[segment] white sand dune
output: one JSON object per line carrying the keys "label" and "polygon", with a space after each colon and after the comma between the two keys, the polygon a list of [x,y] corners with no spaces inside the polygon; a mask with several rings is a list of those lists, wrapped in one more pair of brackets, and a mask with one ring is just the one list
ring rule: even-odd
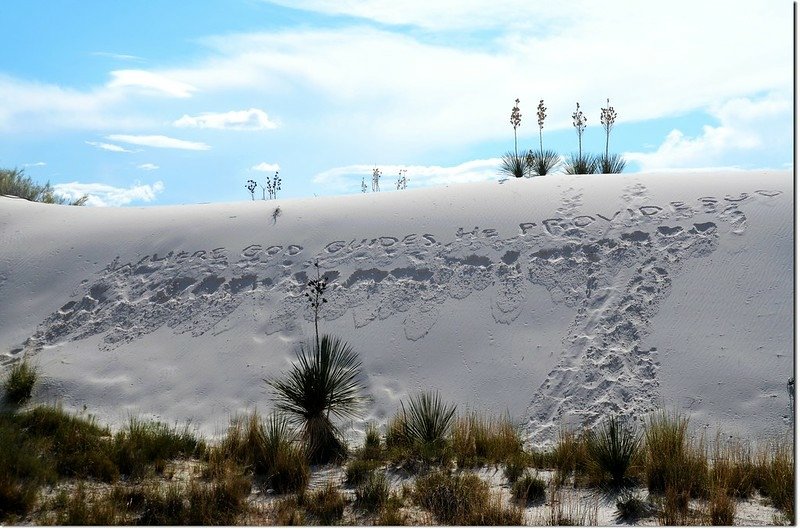
{"label": "white sand dune", "polygon": [[788,171],[555,176],[356,196],[129,209],[97,209],[37,204],[0,197],[0,348],[5,366],[30,351],[45,377],[35,397],[38,402],[58,401],[119,426],[131,414],[151,415],[168,422],[190,420],[206,434],[221,433],[232,414],[256,407],[269,409],[269,394],[262,379],[279,376],[292,362],[297,344],[313,335],[313,322],[303,292],[316,260],[331,281],[320,329],[340,336],[361,353],[373,401],[366,418],[382,422],[398,408],[399,400],[420,389],[439,388],[445,398],[464,406],[512,415],[524,422],[531,442],[547,443],[562,424],[593,424],[609,412],[641,416],[661,405],[689,412],[695,426],[721,427],[729,433],[759,439],[787,429],[790,411],[786,384],[793,371],[792,328],[792,174]]}

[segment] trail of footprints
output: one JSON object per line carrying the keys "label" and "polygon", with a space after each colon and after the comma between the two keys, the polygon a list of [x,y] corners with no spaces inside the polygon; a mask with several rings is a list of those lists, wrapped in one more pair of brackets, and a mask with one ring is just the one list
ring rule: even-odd
{"label": "trail of footprints", "polygon": [[[535,442],[553,439],[554,429],[570,416],[589,426],[610,410],[643,413],[655,407],[658,398],[657,351],[638,348],[661,301],[669,294],[672,276],[687,259],[701,258],[713,252],[718,244],[718,225],[715,221],[695,222],[692,212],[683,214],[679,205],[670,213],[615,220],[601,237],[575,225],[553,233],[523,233],[507,239],[481,236],[480,232],[466,233],[445,244],[427,236],[388,237],[331,244],[309,260],[299,247],[282,248],[273,252],[244,250],[233,263],[224,249],[146,256],[136,263],[113,262],[80,287],[74,298],[45,320],[26,346],[32,347],[102,335],[102,348],[112,349],[166,325],[175,333],[206,334],[246,301],[260,306],[275,300],[279,309],[268,317],[263,331],[269,334],[296,327],[312,317],[303,293],[316,260],[330,284],[323,320],[351,319],[356,329],[393,316],[401,316],[407,340],[419,340],[427,334],[441,316],[439,307],[448,299],[462,299],[482,290],[490,292],[490,312],[496,323],[511,324],[521,315],[533,285],[545,286],[553,301],[576,309],[560,361],[535,393],[529,409],[529,429]],[[747,221],[736,200],[726,205],[703,203],[714,220],[729,223],[732,233],[743,233]],[[562,196],[561,214],[575,214],[581,207],[582,195],[570,188]],[[629,205],[642,207],[647,200],[646,189],[638,183],[623,191]]]}

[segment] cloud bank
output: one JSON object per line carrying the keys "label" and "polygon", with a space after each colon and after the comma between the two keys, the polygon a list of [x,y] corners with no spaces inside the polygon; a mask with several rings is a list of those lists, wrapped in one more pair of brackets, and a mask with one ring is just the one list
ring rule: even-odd
{"label": "cloud bank", "polygon": [[83,196],[88,195],[87,205],[100,207],[113,206],[123,206],[135,201],[148,202],[155,200],[156,196],[164,190],[164,182],[158,181],[153,184],[136,184],[128,188],[122,188],[100,183],[81,183],[76,181],[68,183],[58,184],[53,186],[55,192],[71,200],[75,200]]}
{"label": "cloud bank", "polygon": [[205,113],[195,116],[184,115],[172,124],[177,127],[190,127],[214,129],[249,130],[253,130],[274,129],[278,127],[277,123],[269,119],[268,115],[261,109],[251,108],[247,110],[226,112],[222,113]]}

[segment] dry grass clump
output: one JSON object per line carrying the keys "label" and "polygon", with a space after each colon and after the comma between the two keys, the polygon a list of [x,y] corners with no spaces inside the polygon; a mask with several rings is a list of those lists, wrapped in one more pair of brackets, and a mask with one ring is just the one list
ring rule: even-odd
{"label": "dry grass clump", "polygon": [[479,466],[489,463],[500,463],[519,455],[522,451],[522,440],[518,429],[507,414],[499,418],[485,415],[474,411],[454,420],[451,436],[451,441],[457,465],[462,468]]}
{"label": "dry grass clump", "polygon": [[369,473],[368,477],[356,488],[355,493],[356,499],[355,506],[368,512],[378,512],[388,501],[390,493],[388,481],[384,473],[374,471]]}
{"label": "dry grass clump", "polygon": [[584,436],[566,428],[562,428],[559,432],[558,440],[550,455],[551,461],[556,470],[555,482],[559,485],[565,484],[571,475],[575,481],[581,475],[585,474],[588,464],[588,456],[586,444]]}
{"label": "dry grass clump", "polygon": [[598,515],[598,503],[596,499],[592,502],[582,501],[573,494],[566,492],[555,483],[551,482],[548,501],[548,508],[533,525],[560,526],[592,526],[597,525]]}
{"label": "dry grass clump", "polygon": [[544,501],[547,489],[547,484],[539,477],[527,471],[524,475],[514,482],[511,493],[513,498],[519,502],[525,504]]}
{"label": "dry grass clump", "polygon": [[734,519],[736,512],[736,501],[731,497],[726,489],[722,488],[717,488],[711,492],[707,504],[706,511],[707,522],[713,526],[730,526],[734,524]]}
{"label": "dry grass clump", "polygon": [[523,521],[522,510],[517,507],[504,505],[499,497],[490,495],[488,484],[473,474],[449,474],[439,470],[416,480],[413,498],[418,505],[431,513],[438,523],[449,525],[521,525]]}
{"label": "dry grass clump", "polygon": [[445,403],[437,392],[420,392],[409,399],[408,406],[401,402],[402,409],[390,421],[387,427],[386,442],[389,460],[418,469],[432,464],[441,465],[450,461],[452,457],[452,447],[449,441],[457,405]]}
{"label": "dry grass clump", "polygon": [[310,469],[302,450],[295,441],[296,437],[287,420],[279,415],[270,415],[264,423],[257,412],[253,412],[248,418],[238,417],[233,420],[225,437],[218,446],[209,450],[206,458],[209,465],[207,474],[214,476],[220,468],[224,469],[227,461],[232,461],[247,468],[255,476],[266,481],[267,486],[279,493],[298,492],[304,490],[310,477]]}
{"label": "dry grass clump", "polygon": [[755,490],[755,468],[750,445],[739,439],[731,439],[723,441],[722,435],[718,432],[713,446],[712,459],[712,465],[709,472],[709,487],[715,491],[722,490],[735,497],[744,499],[750,496]]}
{"label": "dry grass clump", "polygon": [[754,469],[754,485],[762,494],[770,498],[772,504],[786,514],[789,519],[794,520],[795,473],[794,456],[792,439],[788,433],[785,437],[772,441],[758,452]]}
{"label": "dry grass clump", "polygon": [[700,497],[706,495],[708,488],[708,463],[705,442],[702,437],[694,442],[687,437],[688,419],[676,413],[659,412],[649,417],[645,434],[644,474],[650,493],[670,493],[676,498],[686,497],[686,504],[689,497]]}
{"label": "dry grass clump", "polygon": [[332,525],[340,520],[343,516],[345,504],[345,498],[333,483],[329,482],[324,488],[314,492],[305,494],[301,503],[306,508],[307,512],[317,518],[320,525]]}
{"label": "dry grass clump", "polygon": [[205,451],[205,443],[197,438],[189,429],[188,423],[181,429],[175,427],[171,428],[165,424],[158,422],[149,422],[131,417],[127,426],[114,436],[113,447],[113,457],[120,474],[136,478],[144,477],[151,467],[158,475],[162,473],[167,461],[177,458],[189,458],[201,456]]}

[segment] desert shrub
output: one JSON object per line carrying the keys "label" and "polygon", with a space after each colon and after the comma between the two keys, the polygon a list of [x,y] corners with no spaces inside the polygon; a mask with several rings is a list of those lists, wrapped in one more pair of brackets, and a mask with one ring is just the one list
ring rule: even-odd
{"label": "desert shrub", "polygon": [[409,441],[405,434],[405,426],[404,417],[402,411],[397,411],[389,420],[386,427],[385,442],[387,450],[391,452],[401,450],[409,447]]}
{"label": "desert shrub", "polygon": [[86,195],[72,202],[68,199],[58,195],[54,192],[49,182],[43,185],[37,184],[29,177],[24,174],[24,170],[15,168],[13,169],[4,169],[0,168],[0,195],[11,195],[31,201],[46,203],[57,204],[84,205],[88,198]]}
{"label": "desert shrub", "polygon": [[593,174],[597,172],[598,166],[598,161],[596,157],[590,154],[582,154],[578,155],[572,154],[565,160],[564,171],[568,174],[572,175],[589,174]]}
{"label": "desert shrub", "polygon": [[596,172],[603,174],[609,174],[622,173],[626,165],[626,160],[621,155],[615,154],[604,156],[600,156],[596,158]]}
{"label": "desert shrub", "polygon": [[333,483],[328,483],[324,488],[309,494],[305,500],[305,504],[307,511],[318,519],[320,524],[325,525],[332,525],[341,519],[343,515],[345,504],[345,499]]}
{"label": "desert shrub", "polygon": [[689,509],[690,495],[688,491],[677,489],[669,485],[663,495],[658,501],[657,506],[657,517],[660,524],[669,526],[684,525],[690,525],[693,521]]}
{"label": "desert shrub", "polygon": [[356,498],[355,505],[359,508],[369,512],[375,512],[382,508],[389,498],[389,483],[384,473],[372,471],[367,477],[356,489],[355,494]]}
{"label": "desert shrub", "polygon": [[4,398],[7,403],[13,405],[21,405],[28,401],[31,397],[33,388],[37,378],[37,371],[35,367],[31,366],[27,359],[23,360],[14,364],[3,384],[4,394]]}
{"label": "desert shrub", "polygon": [[476,412],[472,412],[456,418],[452,427],[451,439],[456,461],[459,467],[468,467],[491,463],[499,463],[522,452],[522,441],[518,431],[508,415],[498,418],[489,418]]}
{"label": "desert shrub", "polygon": [[640,439],[635,429],[627,425],[617,416],[613,416],[602,423],[598,429],[586,432],[586,450],[590,466],[598,475],[600,483],[605,483],[610,476],[609,484],[613,487],[620,487],[624,485],[624,481],[631,465],[638,454]]}
{"label": "desert shrub", "polygon": [[651,506],[632,491],[626,491],[616,499],[616,514],[619,520],[628,523],[632,523],[644,517],[650,516],[653,510]]}
{"label": "desert shrub", "polygon": [[770,498],[773,505],[785,513],[789,518],[794,519],[794,508],[795,486],[794,474],[795,470],[792,438],[788,436],[784,438],[773,440],[760,450],[757,456],[754,471],[754,485],[762,494]]}
{"label": "desert shrub", "polygon": [[559,154],[551,150],[544,151],[529,151],[525,158],[526,170],[526,174],[530,176],[535,175],[542,176],[554,171],[561,164],[561,158]]}
{"label": "desert shrub", "polygon": [[201,455],[205,449],[205,444],[190,432],[188,424],[181,429],[175,427],[171,428],[165,424],[153,421],[149,422],[131,417],[126,427],[114,436],[114,458],[121,474],[139,478],[144,476],[148,468],[153,467],[157,470],[162,469],[167,461],[180,457],[195,457]]}
{"label": "desert shrub", "polygon": [[44,448],[43,443],[27,436],[17,425],[10,421],[9,415],[0,415],[0,475],[0,522],[10,517],[23,515],[30,511],[36,501],[38,489],[42,484],[55,481],[56,476],[54,466],[47,460],[42,458],[41,454]]}
{"label": "desert shrub", "polygon": [[687,437],[688,419],[676,413],[671,415],[662,411],[653,415],[648,419],[645,438],[644,472],[649,492],[664,493],[670,488],[677,497],[682,497],[684,492],[693,497],[706,496],[708,487],[708,466],[705,442],[702,437],[694,443]]}
{"label": "desert shrub", "polygon": [[547,484],[539,477],[527,471],[522,477],[515,481],[512,487],[512,497],[522,503],[531,503],[544,501],[547,489]]}
{"label": "desert shrub", "polygon": [[409,524],[408,516],[401,511],[400,508],[403,502],[399,497],[391,493],[388,499],[381,511],[376,521],[376,525],[383,526],[403,526]]}
{"label": "desert shrub", "polygon": [[345,480],[348,485],[359,485],[365,481],[379,465],[379,463],[373,460],[355,459],[348,462],[345,469]]}
{"label": "desert shrub", "polygon": [[356,417],[366,400],[363,394],[365,389],[362,381],[361,362],[349,345],[335,337],[324,335],[309,348],[304,345],[299,349],[297,361],[290,370],[286,378],[266,382],[273,388],[278,409],[288,414],[302,429],[302,437],[311,463],[325,463],[344,460],[348,449],[330,418],[331,415],[340,419]]}
{"label": "desert shrub", "polygon": [[501,158],[501,163],[500,170],[501,174],[516,178],[522,178],[527,175],[528,169],[525,156],[520,155],[510,152],[506,152]]}

